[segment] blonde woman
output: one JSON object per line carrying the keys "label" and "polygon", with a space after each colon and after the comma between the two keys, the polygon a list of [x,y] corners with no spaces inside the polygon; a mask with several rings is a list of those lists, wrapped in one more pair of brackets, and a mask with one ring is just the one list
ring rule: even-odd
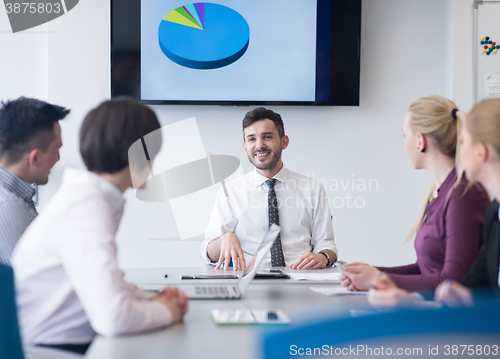
{"label": "blonde woman", "polygon": [[[498,294],[500,281],[499,274],[500,239],[500,217],[498,200],[500,196],[500,99],[487,99],[476,105],[470,113],[462,130],[462,144],[460,152],[460,156],[467,175],[471,180],[482,182],[491,192],[495,199],[490,205],[486,213],[483,229],[483,237],[484,241],[477,258],[461,284],[455,281],[446,281],[439,286],[435,293],[436,300],[440,301],[452,306],[457,305],[471,305],[474,301],[473,296],[477,301],[476,294],[483,295],[488,292]],[[375,289],[370,291],[368,299],[372,305],[384,307],[388,306],[417,304],[421,301],[418,296],[398,288],[390,279],[385,276],[373,282]],[[475,290],[474,296],[472,290]]]}
{"label": "blonde woman", "polygon": [[394,283],[402,289],[415,291],[435,288],[445,279],[461,280],[465,275],[474,261],[481,245],[481,227],[485,213],[490,201],[486,192],[480,184],[469,183],[463,174],[457,154],[463,113],[457,110],[453,102],[441,96],[433,95],[416,100],[411,104],[405,117],[402,129],[405,140],[405,150],[415,169],[426,169],[434,182],[425,198],[418,216],[408,238],[415,236],[415,246],[417,261],[412,264],[396,267],[373,267],[363,263],[351,263],[346,265],[342,279],[342,285],[352,290],[368,290],[368,284],[382,272],[387,273]]}

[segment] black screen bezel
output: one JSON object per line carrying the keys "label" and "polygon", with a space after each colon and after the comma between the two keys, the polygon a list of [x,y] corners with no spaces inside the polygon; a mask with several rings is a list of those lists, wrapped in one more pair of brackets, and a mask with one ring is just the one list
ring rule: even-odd
{"label": "black screen bezel", "polygon": [[[329,99],[325,101],[224,101],[215,100],[205,101],[181,100],[140,100],[146,104],[189,105],[204,105],[247,106],[253,105],[276,106],[359,106],[360,78],[361,13],[361,0],[317,0],[318,6],[318,34],[322,34],[321,23],[325,26],[325,17],[329,13],[321,10],[329,7],[330,18],[329,19],[330,33],[323,37],[323,41],[329,37],[330,44],[329,78]],[[111,0],[111,98],[122,94],[116,94],[113,72],[114,54],[124,49],[115,48],[116,39],[125,32],[132,33],[134,38],[128,50],[140,53],[140,0],[128,0],[126,6],[126,14],[123,0]],[[316,71],[317,84],[322,75],[320,70]],[[322,16],[323,22],[319,21]],[[319,63],[316,68],[320,69]]]}

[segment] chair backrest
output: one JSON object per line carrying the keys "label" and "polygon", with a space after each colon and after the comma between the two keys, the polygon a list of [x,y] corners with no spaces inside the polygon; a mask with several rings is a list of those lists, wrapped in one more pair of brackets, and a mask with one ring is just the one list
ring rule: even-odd
{"label": "chair backrest", "polygon": [[496,302],[490,302],[471,308],[459,308],[455,309],[445,308],[437,310],[403,310],[374,314],[353,318],[349,317],[340,319],[336,316],[319,321],[293,325],[285,329],[264,330],[261,336],[260,346],[262,358],[283,359],[291,357],[290,348],[320,348],[325,344],[333,346],[362,339],[389,338],[427,333],[441,334],[452,333],[469,333],[496,334],[500,333],[500,304]]}
{"label": "chair backrest", "polygon": [[15,300],[15,292],[13,271],[11,267],[0,265],[0,358],[19,359],[24,359],[18,323],[17,312]]}

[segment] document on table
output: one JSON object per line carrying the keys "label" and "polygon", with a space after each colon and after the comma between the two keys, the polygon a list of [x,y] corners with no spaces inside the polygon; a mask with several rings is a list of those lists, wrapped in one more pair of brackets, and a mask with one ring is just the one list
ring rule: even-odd
{"label": "document on table", "polygon": [[342,273],[338,272],[328,272],[326,273],[289,273],[290,277],[295,280],[300,281],[304,280],[307,281],[339,281],[339,278]]}
{"label": "document on table", "polygon": [[354,291],[350,291],[346,288],[344,287],[337,286],[333,287],[310,287],[311,291],[328,296],[335,296],[354,295],[367,295],[367,292]]}

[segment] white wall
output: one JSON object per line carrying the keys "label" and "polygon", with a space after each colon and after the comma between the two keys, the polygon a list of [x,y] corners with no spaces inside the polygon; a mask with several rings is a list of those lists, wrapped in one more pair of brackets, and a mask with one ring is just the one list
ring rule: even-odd
{"label": "white wall", "polygon": [[454,100],[461,110],[468,111],[473,107],[474,97],[474,86],[473,75],[474,71],[473,56],[473,0],[449,0],[451,3],[450,10],[452,18],[451,31],[452,36],[446,42],[452,44],[452,55],[449,67],[452,73],[450,98]]}
{"label": "white wall", "polygon": [[0,6],[0,46],[1,50],[0,59],[0,99],[5,100],[11,98],[16,98],[22,95],[32,97],[47,98],[48,74],[47,70],[48,64],[48,24],[40,25],[36,29],[16,34],[12,33],[6,12],[3,6]]}
{"label": "white wall", "polygon": [[[359,107],[272,107],[284,117],[286,133],[291,137],[290,147],[284,152],[285,165],[292,170],[326,181],[333,188],[327,188],[331,201],[337,243],[342,261],[358,260],[381,265],[405,264],[415,260],[413,243],[404,241],[431,180],[427,173],[413,170],[404,152],[401,131],[402,119],[409,104],[418,97],[433,94],[452,96],[460,100],[458,104],[464,109],[471,106],[467,79],[469,68],[455,57],[457,49],[468,47],[464,37],[470,30],[464,29],[455,21],[471,16],[471,0],[365,0],[362,5],[361,98]],[[67,166],[81,166],[77,145],[78,128],[86,111],[109,95],[109,2],[101,0],[82,0],[71,12],[37,29],[19,34],[11,34],[6,15],[0,9],[0,47],[9,56],[0,56],[0,99],[13,98],[22,94],[39,97],[71,108],[73,113],[63,124],[63,159],[54,169],[49,184],[41,190],[41,211],[59,185],[63,168]],[[126,267],[197,265],[202,263],[198,248],[201,242],[195,239],[183,241],[175,240],[177,232],[169,205],[141,203],[128,193],[127,210],[118,235],[121,264]],[[209,106],[154,106],[163,125],[196,116],[207,154],[230,154],[240,157],[246,173],[252,169],[241,148],[241,120],[249,108]],[[334,181],[353,181],[374,180],[371,191],[333,189]],[[341,207],[341,197],[345,202],[347,197],[363,197],[355,203],[365,205],[361,209]]]}

